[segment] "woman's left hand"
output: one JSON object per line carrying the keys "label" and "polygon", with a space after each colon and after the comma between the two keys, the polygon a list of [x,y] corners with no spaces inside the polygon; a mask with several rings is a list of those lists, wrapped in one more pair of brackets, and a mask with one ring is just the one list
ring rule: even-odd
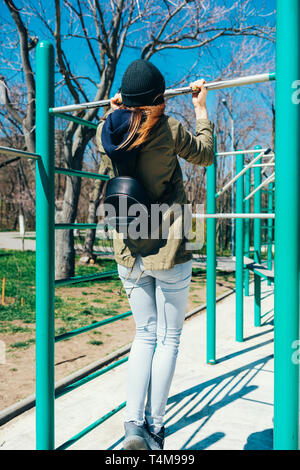
{"label": "woman's left hand", "polygon": [[122,103],[122,98],[121,93],[117,93],[112,99],[111,97],[110,104],[112,109],[114,110],[119,109],[119,108]]}

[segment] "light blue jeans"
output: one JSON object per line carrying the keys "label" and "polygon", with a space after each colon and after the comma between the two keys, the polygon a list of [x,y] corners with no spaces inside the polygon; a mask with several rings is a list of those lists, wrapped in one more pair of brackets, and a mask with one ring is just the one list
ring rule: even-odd
{"label": "light blue jeans", "polygon": [[125,421],[133,421],[140,425],[146,420],[152,432],[158,432],[163,425],[164,415],[170,387],[174,373],[182,329],[185,316],[192,271],[192,260],[175,266],[168,270],[145,270],[140,257],[138,257],[132,269],[118,265],[118,272],[127,293],[136,326],[136,334],[131,348],[128,365],[127,401],[125,411]]}

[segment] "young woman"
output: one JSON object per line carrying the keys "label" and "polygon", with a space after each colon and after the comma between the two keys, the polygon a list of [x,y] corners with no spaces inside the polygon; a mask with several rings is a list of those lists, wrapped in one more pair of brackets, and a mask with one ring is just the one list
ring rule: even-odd
{"label": "young woman", "polygon": [[[166,236],[142,239],[131,239],[117,234],[114,238],[114,252],[118,267],[118,272],[128,296],[136,327],[136,334],[132,345],[128,366],[128,383],[124,425],[125,429],[124,449],[164,449],[164,414],[175,367],[181,333],[185,316],[192,270],[192,253],[187,249],[185,236],[174,236],[175,229],[182,228],[185,221],[182,212],[178,213],[171,220]],[[111,109],[105,120],[100,123],[97,130],[97,141],[102,157],[109,163],[118,152],[120,165],[117,170],[126,168],[126,174],[137,178],[142,184],[153,203],[183,206],[188,203],[185,193],[182,174],[177,156],[197,165],[208,166],[213,162],[213,125],[208,118],[206,104],[207,91],[203,79],[190,84],[194,91],[192,99],[196,116],[196,136],[186,130],[179,121],[164,114],[165,108],[164,96],[165,80],[159,70],[149,61],[137,60],[129,65],[122,78],[121,92],[111,99]]]}

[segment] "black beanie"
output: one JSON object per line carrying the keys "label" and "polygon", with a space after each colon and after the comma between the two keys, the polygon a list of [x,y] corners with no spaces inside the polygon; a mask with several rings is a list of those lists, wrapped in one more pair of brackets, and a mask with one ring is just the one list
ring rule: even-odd
{"label": "black beanie", "polygon": [[147,60],[139,59],[141,60],[136,60],[130,64],[123,75],[121,87],[122,102],[125,106],[132,107],[140,106],[157,105],[163,103],[163,94],[165,90],[165,81],[163,76],[156,66]]}

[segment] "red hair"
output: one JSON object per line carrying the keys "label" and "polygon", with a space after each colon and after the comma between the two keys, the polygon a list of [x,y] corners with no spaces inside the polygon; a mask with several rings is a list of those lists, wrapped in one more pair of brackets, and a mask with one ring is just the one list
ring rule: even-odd
{"label": "red hair", "polygon": [[125,106],[122,106],[123,109],[129,109],[133,111],[131,118],[129,130],[129,134],[127,138],[118,148],[122,148],[129,144],[134,138],[136,136],[137,136],[133,143],[129,146],[128,151],[144,143],[147,139],[152,129],[159,120],[164,113],[166,107],[165,103],[161,103],[161,104],[153,106],[143,106],[131,108],[125,108]]}

